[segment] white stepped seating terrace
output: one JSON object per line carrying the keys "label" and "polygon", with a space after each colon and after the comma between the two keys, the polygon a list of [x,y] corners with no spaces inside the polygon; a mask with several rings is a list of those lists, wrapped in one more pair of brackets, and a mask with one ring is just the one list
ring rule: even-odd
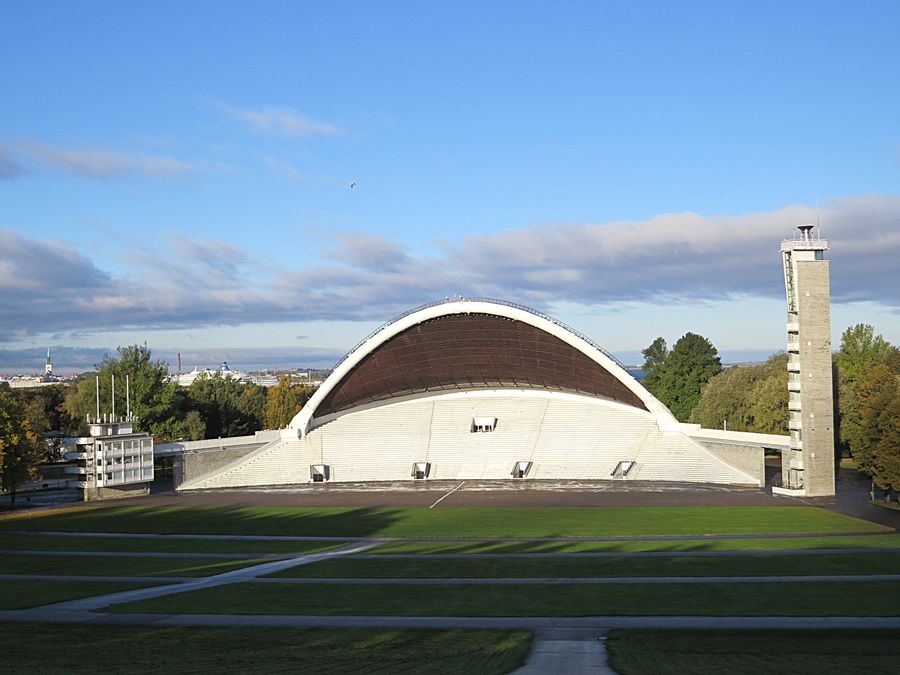
{"label": "white stepped seating terrace", "polygon": [[277,440],[269,443],[246,456],[210,473],[188,481],[179,486],[179,490],[253,486],[305,482],[309,480],[309,463],[306,459],[303,444],[298,440]]}
{"label": "white stepped seating terrace", "polygon": [[673,476],[677,476],[677,480],[688,482],[734,483],[755,484],[757,480],[742,471],[728,464],[681,433],[657,433],[653,441],[644,443],[635,457],[637,465],[629,475],[629,479],[640,480],[673,480]]}
{"label": "white stepped seating terrace", "polygon": [[403,404],[394,406],[387,417],[383,406],[343,416],[316,429],[306,437],[305,441],[330,468],[332,481],[386,481],[410,478],[412,464],[417,461],[426,461],[425,452],[430,432],[432,405],[430,401],[419,401],[415,405]]}
{"label": "white stepped seating terrace", "polygon": [[[440,400],[435,403],[433,427],[428,446],[428,459],[432,464],[433,478],[442,479],[510,478],[513,466],[517,461],[529,459],[529,447],[546,404],[545,400],[537,398],[497,397],[473,397]],[[497,417],[498,422],[493,432],[470,432],[472,419],[477,416]]]}
{"label": "white stepped seating terrace", "polygon": [[[753,484],[756,480],[720,459],[679,432],[660,432],[651,414],[585,397],[540,392],[472,392],[461,394],[429,396],[353,411],[312,429],[304,439],[273,442],[243,459],[183,485],[180,489],[309,483],[309,465],[328,464],[331,481],[350,482],[409,480],[413,462],[430,462],[430,479],[508,479],[516,462],[525,460],[533,462],[528,479],[582,479],[609,480],[611,473],[622,459],[637,460],[627,480],[671,480]],[[472,433],[471,426],[473,417],[497,417],[495,431]]]}
{"label": "white stepped seating terrace", "polygon": [[636,443],[657,428],[654,420],[649,415],[616,407],[607,407],[588,402],[555,400],[550,402],[540,433],[534,456],[533,478],[549,479],[570,478],[606,479],[619,461],[631,452]]}

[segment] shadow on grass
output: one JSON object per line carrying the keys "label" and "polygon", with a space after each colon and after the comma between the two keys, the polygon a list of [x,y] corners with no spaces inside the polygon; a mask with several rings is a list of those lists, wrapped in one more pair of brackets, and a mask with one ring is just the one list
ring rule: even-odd
{"label": "shadow on grass", "polygon": [[205,508],[172,506],[166,507],[129,507],[100,507],[75,509],[60,513],[0,521],[0,530],[25,530],[151,534],[192,534],[217,535],[342,537],[353,536],[378,536],[400,517],[403,509],[367,508],[360,509],[231,507]]}
{"label": "shadow on grass", "polygon": [[0,637],[6,672],[23,673],[52,672],[85,675],[105,672],[132,673],[177,673],[236,672],[244,674],[266,674],[276,672],[345,673],[374,672],[459,673],[470,672],[488,675],[510,672],[525,661],[531,642],[531,633],[527,631],[315,629],[232,627],[185,627],[110,625],[103,632],[103,649],[93,649],[89,659],[83,658],[84,646],[97,643],[98,627],[86,625],[24,623],[5,625]]}
{"label": "shadow on grass", "polygon": [[815,507],[800,506],[734,507],[664,507],[538,508],[494,507],[439,509],[380,507],[358,508],[310,507],[277,508],[273,507],[104,506],[75,508],[0,519],[0,530],[105,532],[333,537],[448,537],[471,538],[500,537],[571,537],[763,535],[844,532],[882,532],[890,528]]}

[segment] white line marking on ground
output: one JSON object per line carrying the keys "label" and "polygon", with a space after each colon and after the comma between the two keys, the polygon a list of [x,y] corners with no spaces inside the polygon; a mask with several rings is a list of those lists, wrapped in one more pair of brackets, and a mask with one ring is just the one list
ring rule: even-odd
{"label": "white line marking on ground", "polygon": [[461,488],[465,484],[465,480],[458,485],[454,488],[450,490],[439,498],[432,504],[427,508],[432,509],[443,500]]}

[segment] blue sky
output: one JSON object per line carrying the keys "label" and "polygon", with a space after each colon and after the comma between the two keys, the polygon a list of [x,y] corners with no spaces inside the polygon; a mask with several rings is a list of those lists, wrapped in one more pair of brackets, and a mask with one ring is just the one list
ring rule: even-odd
{"label": "blue sky", "polygon": [[658,334],[672,342],[689,329],[707,335],[728,359],[762,356],[783,347],[784,317],[778,246],[796,224],[815,220],[818,199],[823,236],[831,241],[834,340],[850,323],[870,322],[891,341],[900,343],[900,86],[900,4],[893,2],[575,3],[234,3],[7,2],[0,9],[0,77],[4,103],[0,108],[0,372],[38,368],[47,344],[59,350],[62,368],[84,368],[118,345],[144,342],[169,361],[178,350],[192,366],[228,359],[238,367],[326,366],[378,324],[410,306],[456,294],[501,297],[549,311],[629,361]]}

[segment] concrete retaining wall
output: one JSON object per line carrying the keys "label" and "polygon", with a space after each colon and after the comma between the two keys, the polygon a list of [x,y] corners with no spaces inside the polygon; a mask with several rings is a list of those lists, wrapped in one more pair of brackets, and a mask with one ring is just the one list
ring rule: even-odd
{"label": "concrete retaining wall", "polygon": [[694,439],[699,443],[725,462],[759,478],[759,486],[765,486],[765,472],[764,451],[763,447],[718,443],[704,440]]}
{"label": "concrete retaining wall", "polygon": [[129,498],[150,495],[149,483],[136,483],[134,484],[108,487],[86,488],[83,495],[84,501],[90,501],[116,499]]}
{"label": "concrete retaining wall", "polygon": [[173,467],[173,473],[174,485],[176,489],[184,482],[226,466],[228,464],[249,454],[263,445],[265,443],[257,443],[232,447],[221,447],[221,440],[218,447],[204,450],[187,451],[180,455],[176,455]]}

